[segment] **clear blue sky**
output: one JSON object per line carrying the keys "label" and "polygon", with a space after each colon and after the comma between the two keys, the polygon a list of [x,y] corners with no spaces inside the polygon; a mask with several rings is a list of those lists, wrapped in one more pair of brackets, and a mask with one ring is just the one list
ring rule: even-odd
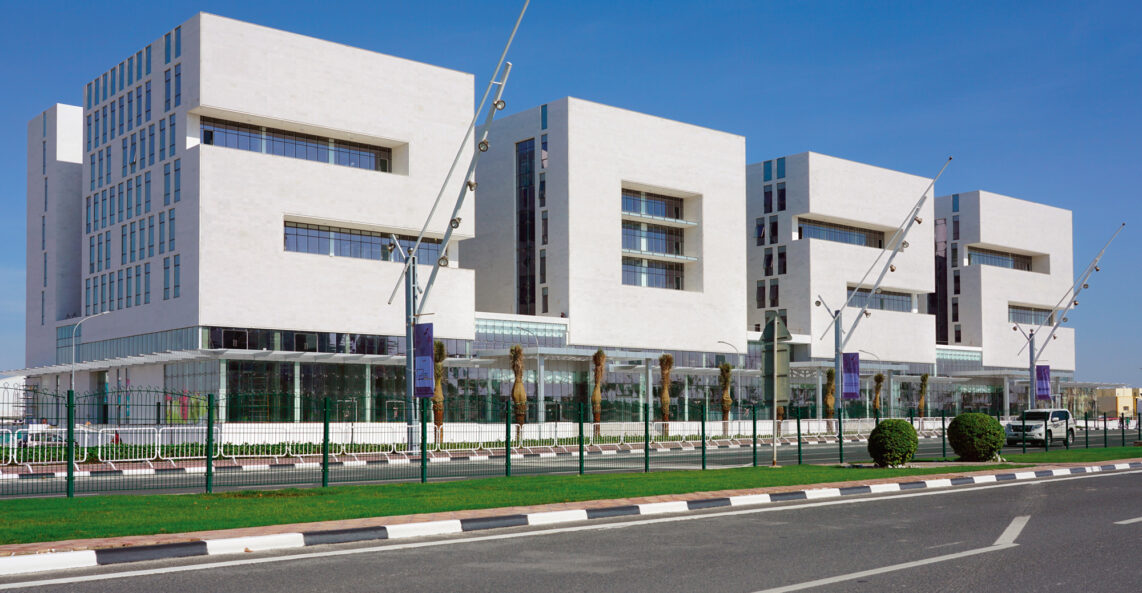
{"label": "clear blue sky", "polygon": [[[933,176],[947,155],[957,158],[936,188],[938,194],[983,189],[1073,210],[1075,269],[1084,268],[1119,222],[1128,222],[1070,320],[1078,331],[1078,377],[1083,380],[1123,382],[1142,387],[1142,264],[1142,196],[1137,177],[1142,168],[1142,2],[670,2],[534,0],[510,56],[515,65],[507,93],[508,113],[569,95],[745,135],[749,162],[810,150],[922,175]],[[0,0],[0,78],[6,91],[0,94],[0,190],[4,197],[0,219],[0,368],[23,367],[26,124],[54,102],[80,104],[82,84],[200,10],[473,73],[481,92],[522,1],[404,2],[33,2]]]}

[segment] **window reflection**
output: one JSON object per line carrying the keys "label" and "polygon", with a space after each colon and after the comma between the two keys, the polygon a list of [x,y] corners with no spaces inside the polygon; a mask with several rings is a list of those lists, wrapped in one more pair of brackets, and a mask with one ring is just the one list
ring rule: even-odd
{"label": "window reflection", "polygon": [[385,172],[391,172],[392,151],[388,148],[369,145],[270,128],[265,128],[264,134],[261,127],[209,118],[201,117],[201,139],[203,144],[239,149],[357,168]]}

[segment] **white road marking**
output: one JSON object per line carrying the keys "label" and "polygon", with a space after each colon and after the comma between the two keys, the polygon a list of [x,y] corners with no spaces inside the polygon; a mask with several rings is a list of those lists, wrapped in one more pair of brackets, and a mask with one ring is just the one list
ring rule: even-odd
{"label": "white road marking", "polygon": [[1019,516],[1014,518],[1009,525],[994,543],[993,546],[1003,546],[1013,544],[1021,532],[1025,527],[1031,516]]}
{"label": "white road marking", "polygon": [[1137,518],[1131,519],[1115,522],[1116,525],[1124,525],[1142,522],[1142,516]]}
{"label": "white road marking", "polygon": [[[595,530],[620,529],[661,523],[787,511],[828,506],[865,503],[916,497],[950,495],[994,489],[1022,486],[1039,483],[1012,481],[993,485],[902,494],[880,497],[852,498],[791,505],[709,513],[568,527],[411,543],[382,545],[341,550],[302,553],[268,557],[205,563],[151,569],[135,570],[71,577],[0,584],[0,591],[31,587],[67,584],[233,567],[382,552],[511,539]],[[1142,469],[1116,474],[1081,474],[1050,480],[1056,482],[1117,476],[1142,473]],[[982,550],[993,551],[997,548],[993,546]]]}

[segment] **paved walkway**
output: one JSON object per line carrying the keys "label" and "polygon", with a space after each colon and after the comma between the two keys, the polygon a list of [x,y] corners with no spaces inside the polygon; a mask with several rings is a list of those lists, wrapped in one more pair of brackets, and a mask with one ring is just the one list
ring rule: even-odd
{"label": "paved walkway", "polygon": [[[397,516],[389,516],[293,524],[288,524],[172,534],[159,534],[4,545],[0,546],[0,556],[103,549],[189,542],[214,539],[374,527],[447,520],[457,520],[569,510],[585,510],[664,502],[704,500],[715,498],[798,491],[807,489],[844,488],[877,484],[912,482],[919,479],[932,480],[1006,473],[1011,473],[1012,469],[987,468],[990,464],[980,464],[980,471],[972,471],[879,479],[706,492],[697,492],[654,496],[482,509]],[[1142,462],[1141,458],[1114,461],[1047,464],[1021,468],[1018,472],[1029,472],[1096,465],[1100,463],[1119,463]],[[946,464],[960,466],[971,464],[958,462]],[[933,463],[922,467],[933,467]]]}

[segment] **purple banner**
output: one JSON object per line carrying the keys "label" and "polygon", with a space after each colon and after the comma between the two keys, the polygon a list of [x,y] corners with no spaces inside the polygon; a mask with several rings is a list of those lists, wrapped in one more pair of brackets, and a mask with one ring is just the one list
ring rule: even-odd
{"label": "purple banner", "polygon": [[1035,370],[1036,372],[1036,400],[1051,400],[1050,377],[1050,369],[1049,365],[1037,365]]}
{"label": "purple banner", "polygon": [[860,391],[859,374],[860,370],[859,353],[842,353],[842,360],[843,377],[842,386],[842,397],[846,400],[856,400],[860,399]]}
{"label": "purple banner", "polygon": [[434,359],[433,324],[428,323],[414,325],[414,337],[415,397],[432,397],[434,393]]}

